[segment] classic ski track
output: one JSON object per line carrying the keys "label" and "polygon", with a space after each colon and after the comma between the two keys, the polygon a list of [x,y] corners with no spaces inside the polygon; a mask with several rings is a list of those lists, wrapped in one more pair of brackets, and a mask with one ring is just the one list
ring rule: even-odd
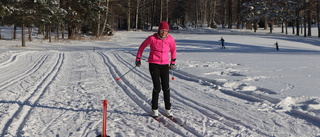
{"label": "classic ski track", "polygon": [[16,54],[12,54],[8,60],[0,64],[0,68],[2,68],[8,66],[15,61],[17,57],[20,53],[14,53]]}
{"label": "classic ski track", "polygon": [[28,76],[32,74],[38,70],[43,65],[47,59],[49,55],[46,55],[42,56],[32,68],[22,73],[12,77],[8,79],[4,82],[0,84],[0,91],[3,90],[8,87],[16,83],[22,79],[23,79]]}
{"label": "classic ski track", "polygon": [[[171,96],[172,99],[181,103],[182,104],[187,105],[189,109],[190,108],[199,112],[203,115],[210,118],[218,121],[230,128],[234,130],[239,131],[239,126],[245,127],[247,129],[258,134],[265,136],[271,136],[269,135],[263,131],[256,129],[251,126],[246,124],[235,118],[230,117],[225,115],[217,110],[213,110],[209,107],[204,104],[194,101],[184,96],[171,87],[170,89],[175,93]],[[192,78],[191,73],[189,77],[188,74],[184,73],[185,74],[181,74],[178,76],[184,76],[183,80],[191,81],[195,82],[199,82],[200,77],[194,78]],[[150,78],[148,78],[148,76],[142,72],[138,70],[135,70],[136,74],[145,80],[149,82],[151,82]],[[130,63],[126,61],[117,54],[115,52],[115,55],[119,61],[123,63],[125,65],[129,67]],[[195,130],[193,129],[186,124],[184,127],[185,128],[189,131]],[[189,87],[191,86],[183,84],[182,87],[186,87],[185,86]],[[202,80],[205,81],[209,81],[206,79]],[[177,76],[176,71],[175,72],[175,76]],[[208,82],[212,82],[212,79],[211,81]],[[223,118],[223,120],[220,119]],[[206,85],[208,84],[203,84]]]}
{"label": "classic ski track", "polygon": [[21,136],[21,131],[26,123],[33,109],[35,108],[34,105],[36,105],[45,93],[48,87],[56,77],[63,63],[64,58],[64,54],[60,53],[57,60],[55,64],[51,69],[46,75],[46,76],[41,79],[36,85],[32,91],[33,91],[31,95],[24,101],[20,104],[18,109],[16,110],[12,116],[6,123],[2,132],[1,136],[5,136],[7,134],[8,130],[13,131],[15,131],[16,136]]}
{"label": "classic ski track", "polygon": [[[237,118],[231,117],[216,110],[209,109],[209,111],[203,111],[209,108],[211,108],[202,103],[199,103],[195,101],[191,100],[191,102],[185,104],[189,104],[195,106],[199,106],[200,108],[205,105],[205,108],[199,109],[198,108],[199,112],[203,112],[207,113],[208,112],[210,113],[210,111],[214,113],[218,116],[223,118],[223,121],[231,121],[227,123],[233,124],[230,123],[238,123],[233,125],[240,125],[244,127],[249,130],[261,135],[268,136],[273,136],[269,134],[268,133],[268,132],[255,127],[249,124],[247,124],[241,121],[237,120]],[[219,82],[215,80],[211,80],[206,78],[195,76],[186,72],[179,70],[175,70],[174,73],[175,77],[179,78],[186,81],[195,82],[200,84],[201,85],[206,86],[210,86],[211,89],[216,89],[218,85],[219,86],[223,86],[224,82]],[[235,91],[221,90],[220,91],[220,92],[227,96],[235,97],[244,100],[251,102],[262,101],[264,100],[259,98],[255,100],[255,96],[248,95],[244,95],[246,97],[238,97],[243,95],[241,94],[237,95],[232,95],[228,94],[228,92],[232,92],[233,93]],[[177,93],[180,95],[174,96],[171,97],[173,98],[177,97],[181,97],[183,98],[179,100],[185,101],[186,100],[190,100],[189,98],[178,93],[174,88],[170,88],[175,92],[173,93]],[[191,87],[184,82],[180,82],[180,86],[181,85],[185,87]],[[131,52],[124,52],[130,54],[135,57],[135,54]],[[282,115],[278,115],[279,117],[283,117]],[[220,121],[222,120],[218,119],[216,120]],[[144,56],[143,58],[148,58]],[[206,116],[210,116],[212,115],[208,115]],[[226,125],[230,125],[228,124],[226,123]],[[288,115],[291,116],[293,115]],[[283,125],[278,125],[281,126]]]}
{"label": "classic ski track", "polygon": [[[210,112],[214,113],[217,117],[218,116],[216,120],[221,121],[220,119],[222,118],[223,122],[222,123],[226,125],[229,125],[229,127],[234,127],[234,129],[237,129],[237,126],[232,126],[234,125],[239,125],[245,127],[244,131],[245,130],[248,130],[264,136],[273,136],[269,134],[268,133],[268,132],[255,127],[249,124],[247,124],[236,118],[227,115],[222,113],[217,110],[213,110],[205,104],[195,101],[191,100],[187,97],[182,95],[183,94],[180,94],[176,96],[172,95],[172,98],[178,97],[182,97],[181,101],[185,102],[187,103],[184,104],[189,104],[195,106],[200,106],[198,107],[193,107],[196,108],[201,113],[205,114],[206,116],[211,117]],[[216,89],[218,85],[219,86],[221,86],[225,83],[214,81],[216,80],[211,80],[206,78],[200,77],[195,76],[186,72],[179,70],[175,70],[174,73],[175,77],[177,77],[183,80],[198,83],[203,86],[210,86],[211,89]],[[233,92],[235,91],[221,90],[220,91],[220,92],[227,96],[235,97],[244,100],[249,101],[249,102],[263,100],[261,99],[254,100],[255,96],[245,95],[245,97],[239,97],[236,95],[231,95],[227,93],[229,92]],[[180,82],[180,85],[180,86],[185,87],[191,87],[183,82]],[[171,88],[174,92],[175,93],[179,93],[173,88]],[[129,52],[127,53],[133,56],[135,56],[133,53]],[[190,103],[186,102],[186,99],[187,100],[191,101]],[[284,116],[278,115],[282,118]],[[232,125],[232,123],[236,123],[234,124]],[[239,96],[242,95],[241,93]],[[145,58],[147,57],[142,57]],[[175,83],[178,84],[179,84],[179,83]],[[220,116],[221,118],[219,119]]]}
{"label": "classic ski track", "polygon": [[8,60],[4,61],[5,62],[0,63],[0,68],[6,67],[12,65],[10,64],[14,64],[20,56],[32,53],[34,51],[22,51],[14,53],[13,53]]}
{"label": "classic ski track", "polygon": [[[1,70],[6,72],[4,73],[0,73],[0,77],[4,78],[5,77],[11,77],[10,74],[25,71],[17,68],[24,66],[29,66],[29,63],[33,63],[29,57],[27,53],[31,53],[29,52],[20,52],[22,53],[17,53],[9,57],[11,58],[7,60],[7,61],[1,64],[0,69],[3,69]],[[16,66],[19,65],[18,67]]]}
{"label": "classic ski track", "polygon": [[[193,100],[183,95],[178,92],[173,88],[174,93],[178,95],[179,96],[173,96],[173,98],[175,98],[181,102],[182,102],[197,110],[206,116],[215,119],[219,121],[223,121],[223,125],[224,124],[234,129],[239,129],[237,125],[244,126],[246,131],[246,129],[261,135],[264,136],[272,136],[265,131],[255,127],[249,124],[247,124],[243,122],[239,119],[229,116],[218,111],[219,110],[214,110],[208,106],[202,103]],[[178,77],[183,75],[182,79],[187,81],[196,82],[204,86],[212,86],[212,84],[219,84],[220,85],[222,83],[218,83],[213,80],[209,80],[209,81],[205,78],[200,77],[196,77],[200,80],[195,80],[194,78],[190,79],[193,75],[182,71],[178,71],[182,75],[178,75]],[[188,85],[180,81],[179,85],[186,88],[187,89],[189,89],[190,85]],[[199,83],[199,81],[204,81],[208,82],[207,84]],[[234,97],[234,96],[227,94],[226,94],[222,91],[220,92],[226,95]],[[214,113],[217,116],[213,116],[210,112]],[[250,102],[252,100],[243,99]],[[215,97],[218,99],[222,99],[223,98]],[[180,97],[181,99],[176,98],[176,97]],[[220,119],[223,118],[222,120]]]}
{"label": "classic ski track", "polygon": [[[30,65],[30,67],[23,66],[24,68],[28,68],[30,69],[26,70],[22,73],[18,74],[13,74],[16,76],[10,76],[13,77],[5,81],[0,84],[0,91],[4,91],[4,89],[15,84],[23,79],[36,72],[42,65],[48,57],[48,55],[43,55],[42,57],[38,58],[37,62],[36,60],[33,66]],[[8,72],[7,76],[8,75],[12,75],[13,72]],[[1,123],[0,127],[3,127],[3,123]],[[20,100],[19,103],[21,104]],[[23,61],[26,62],[28,61]],[[23,52],[22,54],[24,54]],[[21,55],[20,53],[19,55]],[[14,55],[16,56],[18,55]],[[14,57],[16,58],[18,57]],[[20,67],[22,67],[21,65]],[[12,102],[14,102],[13,100]]]}
{"label": "classic ski track", "polygon": [[[140,93],[138,89],[137,89],[132,85],[130,83],[125,77],[122,77],[121,81],[116,81],[117,83],[123,90],[127,95],[133,101],[141,108],[142,108],[147,114],[150,110],[149,106],[145,106],[144,104],[146,104],[147,97]],[[98,52],[102,57],[104,61],[104,62],[108,67],[110,71],[110,75],[111,73],[115,80],[117,78],[115,77],[122,75],[122,74],[112,62],[109,56],[103,53],[99,52]],[[170,130],[175,133],[180,135],[184,135],[184,134],[181,130],[180,126],[168,119],[165,119],[166,123],[167,121],[169,125],[166,127]],[[188,132],[192,134],[195,136],[202,136],[196,132],[190,131]],[[150,104],[148,101],[147,103],[150,105]]]}

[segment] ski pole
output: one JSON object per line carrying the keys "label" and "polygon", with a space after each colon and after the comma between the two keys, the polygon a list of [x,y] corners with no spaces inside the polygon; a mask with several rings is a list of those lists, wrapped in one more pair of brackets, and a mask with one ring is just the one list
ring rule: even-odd
{"label": "ski pole", "polygon": [[122,77],[123,77],[137,67],[138,66],[135,66],[133,67],[128,71],[124,74],[118,78],[115,79],[118,81],[120,81]]}
{"label": "ski pole", "polygon": [[172,78],[170,79],[174,80],[175,79],[173,74],[173,70],[171,70],[171,72]]}

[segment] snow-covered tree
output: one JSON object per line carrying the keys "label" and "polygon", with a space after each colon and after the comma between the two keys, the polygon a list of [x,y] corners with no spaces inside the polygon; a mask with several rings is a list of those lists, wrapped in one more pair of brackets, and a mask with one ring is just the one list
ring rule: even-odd
{"label": "snow-covered tree", "polygon": [[247,28],[251,28],[251,22],[253,25],[254,31],[256,32],[258,26],[258,22],[264,18],[266,17],[266,13],[268,9],[267,5],[267,1],[263,0],[251,0],[253,1],[248,1],[243,3],[242,7],[242,11],[241,12],[242,18],[244,22],[247,22]]}
{"label": "snow-covered tree", "polygon": [[281,5],[281,1],[277,0],[270,0],[266,2],[267,6],[267,10],[268,9],[267,11],[266,9],[265,16],[267,20],[269,25],[268,25],[270,29],[270,33],[272,33],[273,27],[275,22],[277,23],[281,23],[280,14],[282,10]]}
{"label": "snow-covered tree", "polygon": [[[5,6],[0,0],[0,24],[3,24],[3,20],[7,13],[7,6]],[[0,31],[0,39],[2,39],[1,34],[1,28]]]}

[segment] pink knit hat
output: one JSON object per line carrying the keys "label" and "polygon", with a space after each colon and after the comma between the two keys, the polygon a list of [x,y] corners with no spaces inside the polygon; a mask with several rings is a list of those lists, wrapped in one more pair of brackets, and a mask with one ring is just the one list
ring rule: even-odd
{"label": "pink knit hat", "polygon": [[169,30],[169,26],[167,22],[163,21],[159,24],[158,31],[162,30],[166,29],[164,30]]}

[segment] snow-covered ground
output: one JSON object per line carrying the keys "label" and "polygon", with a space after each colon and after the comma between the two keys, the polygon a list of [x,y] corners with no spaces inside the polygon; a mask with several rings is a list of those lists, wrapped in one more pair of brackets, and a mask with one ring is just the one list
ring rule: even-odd
{"label": "snow-covered ground", "polygon": [[[172,104],[174,115],[185,123],[182,127],[164,118],[170,124],[166,127],[149,116],[152,86],[146,61],[149,50],[145,49],[142,66],[133,70],[119,81],[114,80],[134,66],[135,55],[138,47],[143,40],[155,32],[130,32],[118,31],[110,40],[102,41],[72,41],[62,40],[50,43],[40,39],[35,34],[33,42],[27,42],[27,47],[23,48],[20,41],[11,40],[12,28],[1,27],[1,35],[4,40],[0,40],[0,137],[94,137],[102,132],[102,100],[108,99],[108,121],[107,134],[113,137],[130,136],[165,136],[248,137],[272,136],[279,137],[320,137],[320,96],[318,87],[320,79],[320,39],[316,37],[305,38],[300,36],[284,35],[276,31],[272,34],[261,30],[255,33],[244,30],[216,30],[204,29],[171,31],[177,42],[177,68],[172,71],[174,79],[170,83]],[[226,40],[226,49],[222,49],[218,40],[222,37]],[[164,105],[161,94],[159,105],[163,112]],[[280,50],[276,52],[274,42],[279,42]]]}

